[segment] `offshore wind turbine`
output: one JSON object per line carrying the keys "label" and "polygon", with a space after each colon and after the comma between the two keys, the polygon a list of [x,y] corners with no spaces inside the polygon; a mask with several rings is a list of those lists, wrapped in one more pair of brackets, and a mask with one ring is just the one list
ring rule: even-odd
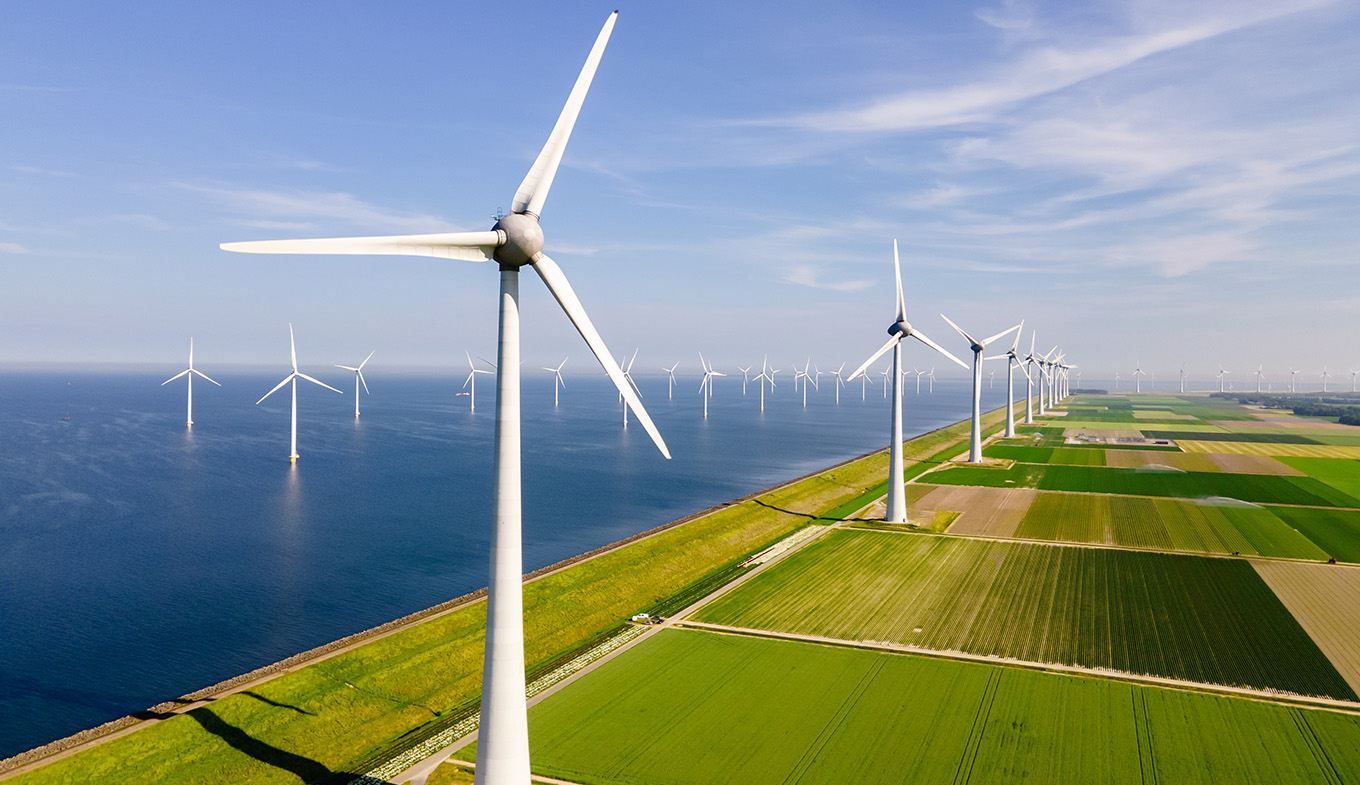
{"label": "offshore wind turbine", "polygon": [[962,366],[967,367],[962,361],[912,327],[906,318],[897,243],[894,238],[893,248],[896,291],[896,305],[895,320],[888,328],[890,339],[849,376],[850,381],[866,372],[867,368],[887,351],[892,350],[892,394],[889,475],[889,490],[887,495],[885,521],[892,523],[906,523],[906,510],[902,450],[902,340],[908,337],[913,337]]}
{"label": "offshore wind turbine", "polygon": [[700,352],[701,366],[704,372],[700,387],[700,392],[704,400],[704,417],[706,420],[708,413],[708,399],[712,396],[713,378],[727,375],[715,371],[710,363],[706,362]]}
{"label": "offshore wind turbine", "polygon": [[[1185,393],[1185,376],[1184,363],[1181,368],[1179,373],[1180,385],[1180,393]],[[1080,375],[1079,373],[1078,379]]]}
{"label": "offshore wind turbine", "polygon": [[[634,354],[625,367],[620,363],[622,374],[624,381],[634,389],[639,399],[641,396],[640,390],[631,376],[631,369],[636,359],[640,347],[635,349]],[[623,424],[626,429],[628,422],[628,416],[629,408],[627,400],[620,394],[620,400],[623,404]]]}
{"label": "offshore wind turbine", "polygon": [[1021,329],[1017,331],[1011,348],[1003,354],[983,359],[1007,359],[1007,372],[1006,387],[1007,397],[1005,438],[1015,438],[1014,395],[1013,375],[1015,366],[1019,366],[1028,379],[1028,374],[1021,365],[1018,353],[1018,347],[1023,325],[1023,319],[1020,325]]}
{"label": "offshore wind turbine", "polygon": [[739,367],[739,369],[742,373],[743,377],[743,397],[746,397],[748,379],[749,371],[753,368],[750,366],[745,367]]}
{"label": "offshore wind turbine", "polygon": [[565,387],[565,383],[560,372],[568,358],[564,357],[564,360],[556,368],[546,367],[541,367],[542,370],[550,372],[554,375],[554,406],[557,407],[559,403],[559,387]]}
{"label": "offshore wind turbine", "polygon": [[888,383],[888,377],[891,372],[891,364],[890,366],[880,372],[880,374],[883,378],[883,399],[886,400],[888,395],[888,391],[890,387]]}
{"label": "offshore wind turbine", "polygon": [[928,393],[933,395],[933,383],[935,380],[934,369],[933,365],[927,374],[928,384]]}
{"label": "offshore wind turbine", "polygon": [[846,363],[844,361],[837,370],[827,374],[834,378],[835,384],[835,403],[839,405],[839,389],[843,386],[845,386],[845,381],[842,377],[842,372]]}
{"label": "offshore wind turbine", "polygon": [[761,373],[755,378],[760,388],[760,411],[764,411],[765,391],[764,382],[768,381],[773,391],[774,383],[772,374],[768,368],[768,360],[767,356],[763,359]]}
{"label": "offshore wind turbine", "polygon": [[341,394],[344,394],[339,390],[298,371],[293,327],[290,322],[290,348],[292,367],[291,373],[259,400],[257,405],[287,384],[292,383],[290,463],[296,463],[299,456],[297,450],[297,379],[301,378]]}
{"label": "offshore wind turbine", "polygon": [[674,371],[678,367],[679,361],[672,366],[669,368],[662,368],[668,375],[668,400],[673,400],[673,388],[675,381]]}
{"label": "offshore wind turbine", "polygon": [[463,386],[464,389],[470,389],[470,411],[475,412],[475,378],[477,374],[492,374],[492,371],[477,369],[469,353],[465,349],[465,354],[469,364],[470,372]]}
{"label": "offshore wind turbine", "polygon": [[192,413],[192,396],[193,376],[197,375],[219,387],[222,385],[193,367],[193,337],[190,341],[188,367],[184,370],[162,383],[163,386],[181,377],[188,376],[188,399],[187,404],[186,427],[191,428],[193,424]]}
{"label": "offshore wind turbine", "polygon": [[542,251],[545,237],[538,222],[568,141],[616,19],[617,11],[608,17],[546,143],[515,194],[510,215],[500,217],[490,231],[392,237],[289,241],[223,245],[226,250],[272,253],[332,253],[429,256],[477,262],[496,260],[500,275],[496,434],[494,453],[494,527],[487,604],[488,617],[479,738],[475,779],[477,785],[528,784],[530,776],[523,633],[521,517],[520,347],[519,276],[524,266],[534,269],[641,421],[662,455],[670,457],[664,441],[613,358],[560,267]]}
{"label": "offshore wind turbine", "polygon": [[1025,359],[1029,367],[1026,373],[1027,382],[1026,391],[1026,403],[1025,424],[1034,424],[1034,399],[1033,388],[1035,384],[1034,372],[1040,369],[1039,356],[1035,354],[1035,345],[1036,333],[1031,331],[1031,347]]}
{"label": "offshore wind turbine", "polygon": [[362,369],[377,350],[374,350],[356,367],[335,364],[336,367],[352,371],[356,373],[355,399],[355,419],[359,418],[360,414],[359,407],[359,392],[361,383],[365,394],[369,392],[366,386],[366,381],[362,374]]}
{"label": "offshore wind turbine", "polygon": [[974,338],[941,313],[942,318],[957,332],[969,342],[974,355],[973,362],[973,396],[970,441],[969,463],[979,463],[983,461],[981,444],[980,409],[981,377],[983,357],[982,353],[986,346],[1010,333],[1021,329],[1023,322],[987,338],[980,340]]}

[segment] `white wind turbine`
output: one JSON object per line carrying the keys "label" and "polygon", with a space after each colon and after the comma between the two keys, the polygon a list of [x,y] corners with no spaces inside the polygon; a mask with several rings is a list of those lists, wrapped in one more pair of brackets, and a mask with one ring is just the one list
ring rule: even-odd
{"label": "white wind turbine", "polygon": [[1025,373],[1028,381],[1029,373],[1024,369],[1018,354],[1018,347],[1023,325],[1023,319],[1017,332],[1011,348],[1003,354],[983,359],[1007,359],[1007,377],[1006,382],[1007,402],[1005,438],[1015,438],[1014,395],[1013,372],[1018,365],[1022,373]]}
{"label": "white wind turbine", "polygon": [[1023,322],[987,338],[980,340],[974,338],[941,313],[947,323],[969,342],[974,355],[973,364],[973,398],[970,437],[970,449],[968,463],[982,463],[980,415],[981,374],[983,360],[982,353],[986,346],[1010,333],[1021,329]]}
{"label": "white wind turbine", "polygon": [[1232,372],[1226,370],[1220,365],[1218,373],[1219,392],[1224,392],[1224,377]]}
{"label": "white wind turbine", "polygon": [[891,372],[891,364],[880,372],[880,374],[883,378],[883,392],[882,396],[885,401],[888,395],[888,391],[890,388],[888,377]]}
{"label": "white wind turbine", "polygon": [[1327,381],[1330,375],[1325,365],[1321,375],[1322,383],[1322,392],[1328,392]]}
{"label": "white wind turbine", "polygon": [[700,392],[704,400],[704,417],[706,420],[708,413],[708,399],[712,396],[713,388],[713,378],[727,375],[713,370],[712,365],[706,362],[700,352],[701,366],[704,372],[700,387]]}
{"label": "white wind turbine", "polygon": [[811,381],[815,389],[819,389],[816,378],[808,371],[811,366],[810,357],[806,362],[804,367],[800,372],[795,368],[797,375],[801,376],[803,383],[802,387],[803,391],[803,406],[806,407],[807,403],[807,393],[806,389],[808,385],[809,381]]}
{"label": "white wind turbine", "polygon": [[1357,375],[1360,375],[1360,371],[1354,370],[1350,371],[1352,381],[1351,392],[1356,392],[1356,381]]}
{"label": "white wind turbine", "polygon": [[564,366],[568,358],[564,357],[564,360],[556,368],[546,367],[541,367],[542,370],[550,372],[554,375],[554,406],[557,407],[559,403],[559,387],[565,387],[565,383],[560,371]]}
{"label": "white wind turbine", "polygon": [[184,370],[162,383],[161,387],[181,377],[188,376],[188,396],[186,422],[186,426],[191,428],[193,424],[192,413],[192,396],[193,376],[197,375],[219,387],[222,385],[193,367],[193,340],[191,336],[190,342],[188,367]]}
{"label": "white wind turbine", "polygon": [[768,381],[772,391],[774,387],[773,375],[768,368],[768,358],[763,358],[761,373],[755,378],[760,388],[760,411],[764,411],[765,393],[765,388],[764,383]]}
{"label": "white wind turbine", "polygon": [[835,403],[839,405],[839,389],[845,385],[845,381],[842,377],[842,373],[845,363],[843,362],[837,370],[828,374],[834,378],[835,384]]}
{"label": "white wind turbine", "polygon": [[1033,389],[1036,382],[1034,378],[1035,371],[1042,371],[1039,355],[1035,353],[1036,332],[1031,331],[1031,347],[1025,359],[1025,363],[1029,366],[1026,372],[1027,383],[1026,390],[1026,403],[1025,424],[1034,424],[1034,394]]}
{"label": "white wind turbine", "polygon": [[902,340],[908,337],[913,337],[962,366],[967,367],[962,361],[912,327],[906,320],[905,307],[896,239],[893,241],[896,290],[896,304],[895,319],[886,332],[891,336],[886,343],[872,355],[847,378],[851,380],[864,373],[870,365],[886,352],[892,350],[892,394],[889,475],[889,490],[887,495],[885,521],[892,523],[906,523],[906,507],[902,451]]}
{"label": "white wind turbine", "polygon": [[377,350],[373,350],[357,367],[336,364],[335,367],[356,372],[355,401],[355,419],[359,418],[360,414],[359,407],[359,393],[361,384],[365,393],[369,392],[366,386],[366,381],[362,374],[362,369]]}
{"label": "white wind turbine", "polygon": [[993,370],[989,370],[989,381],[988,388],[989,390],[994,388],[995,369],[991,369]]}
{"label": "white wind turbine", "polygon": [[1180,393],[1185,393],[1185,376],[1184,363],[1181,368],[1179,373],[1180,387]]}
{"label": "white wind turbine", "polygon": [[290,450],[290,463],[296,463],[299,456],[297,450],[297,379],[301,378],[341,394],[344,394],[339,390],[298,371],[293,328],[290,322],[290,349],[292,368],[291,373],[259,400],[257,405],[287,384],[292,383],[291,433]]}
{"label": "white wind turbine", "polygon": [[469,364],[470,372],[463,386],[464,389],[470,389],[470,411],[475,412],[475,378],[477,374],[483,374],[492,375],[492,371],[477,369],[469,353],[465,349],[465,354]]}
{"label": "white wind turbine", "polygon": [[[933,365],[927,374],[928,384],[928,394],[933,395],[933,383],[935,380],[934,369]],[[966,364],[964,367],[966,368]]]}
{"label": "white wind turbine", "polygon": [[[626,366],[620,363],[622,376],[625,382],[633,388],[640,400],[641,395],[640,390],[631,376],[631,369],[636,359],[639,348],[635,348],[634,354],[628,362]],[[620,400],[623,404],[623,424],[626,429],[628,422],[629,404],[620,393]]]}
{"label": "white wind turbine", "polygon": [[745,367],[739,367],[739,369],[743,375],[743,397],[746,396],[749,372],[753,368],[750,366]]}
{"label": "white wind turbine", "polygon": [[475,783],[482,785],[529,782],[530,772],[525,685],[522,599],[519,273],[526,265],[537,273],[628,402],[662,454],[670,458],[665,443],[614,360],[559,266],[543,252],[543,233],[538,221],[574,124],[617,17],[617,11],[608,17],[545,145],[514,196],[511,214],[500,218],[490,231],[407,236],[290,241],[224,245],[227,250],[275,253],[414,255],[478,262],[496,260],[500,273],[496,435],[494,454],[494,529],[487,603],[488,620]]}
{"label": "white wind turbine", "polygon": [[1258,394],[1262,392],[1263,370],[1263,365],[1258,365],[1258,369],[1255,374],[1256,378],[1256,391]]}
{"label": "white wind turbine", "polygon": [[1135,381],[1136,388],[1135,390],[1136,394],[1141,392],[1141,376],[1146,374],[1141,368],[1140,362],[1136,362],[1136,368],[1133,374]]}
{"label": "white wind turbine", "polygon": [[[867,391],[867,384],[870,380],[867,373],[862,375],[861,374],[862,402],[867,400],[866,389]],[[919,383],[918,388],[919,390]]]}
{"label": "white wind turbine", "polygon": [[1302,371],[1293,369],[1291,365],[1290,372],[1290,392],[1293,393],[1295,392],[1295,377]]}
{"label": "white wind turbine", "polygon": [[674,370],[678,367],[679,361],[669,368],[660,368],[668,374],[668,400],[673,400],[673,388],[675,381]]}

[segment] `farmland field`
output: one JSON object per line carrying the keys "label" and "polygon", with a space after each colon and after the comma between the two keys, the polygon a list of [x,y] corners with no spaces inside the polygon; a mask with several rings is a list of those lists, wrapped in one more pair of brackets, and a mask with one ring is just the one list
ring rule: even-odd
{"label": "farmland field", "polygon": [[1031,463],[1046,463],[1076,465],[1088,465],[1103,466],[1105,462],[1105,450],[1076,447],[1041,447],[1022,444],[1007,440],[989,445],[984,449],[984,456]]}
{"label": "farmland field", "polygon": [[1356,700],[1356,695],[1246,561],[1180,555],[1000,542],[947,537],[834,531],[694,613],[696,621],[857,641],[883,641],[928,649],[1115,670],[1216,684],[1262,688]]}
{"label": "farmland field", "polygon": [[1265,475],[1240,475],[1216,472],[1157,471],[1103,467],[1030,464],[1018,463],[1008,469],[991,467],[955,466],[932,473],[918,481],[939,484],[974,485],[1067,491],[1198,499],[1212,497],[1223,497],[1251,502],[1346,507],[1360,507],[1360,500],[1310,477],[1292,477]]}
{"label": "farmland field", "polygon": [[1208,441],[1201,439],[1178,440],[1178,445],[1187,452],[1200,453],[1234,454],[1337,459],[1360,459],[1360,446],[1322,444],[1314,442],[1269,442],[1253,440],[1227,441]]}
{"label": "farmland field", "polygon": [[534,707],[529,714],[535,773],[585,783],[636,785],[707,783],[983,783],[1312,783],[1360,773],[1360,718],[1223,697],[973,663],[687,630],[667,630]]}
{"label": "farmland field", "polygon": [[1353,687],[1360,688],[1360,569],[1323,565],[1279,562],[1259,562],[1254,565],[1257,571]]}
{"label": "farmland field", "polygon": [[1346,562],[1360,563],[1360,510],[1344,510],[1309,508],[1269,507],[1271,511],[1288,525],[1301,532],[1331,556]]}

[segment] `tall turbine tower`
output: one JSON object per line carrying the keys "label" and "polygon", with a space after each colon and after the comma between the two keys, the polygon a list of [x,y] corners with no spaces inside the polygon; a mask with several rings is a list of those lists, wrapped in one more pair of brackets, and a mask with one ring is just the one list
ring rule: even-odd
{"label": "tall turbine tower", "polygon": [[193,367],[193,337],[190,341],[188,367],[184,370],[162,383],[161,387],[183,376],[188,376],[188,396],[186,422],[186,427],[191,428],[193,424],[192,413],[192,388],[193,376],[197,375],[219,387],[222,385]]}
{"label": "tall turbine tower", "polygon": [[355,418],[358,419],[360,415],[359,406],[359,393],[361,383],[364,392],[368,393],[365,380],[362,373],[362,369],[377,350],[374,350],[356,367],[340,365],[334,365],[336,367],[352,371],[356,373],[355,399]]}
{"label": "tall turbine tower", "polygon": [[1219,392],[1224,392],[1224,377],[1232,372],[1226,370],[1220,365],[1218,373]]}
{"label": "tall turbine tower", "polygon": [[475,412],[475,378],[477,374],[485,374],[489,375],[493,373],[492,371],[477,369],[469,353],[465,349],[465,354],[469,364],[470,372],[464,383],[463,388],[470,389],[470,411]]}
{"label": "tall turbine tower", "polygon": [[755,378],[760,388],[760,411],[764,411],[765,393],[765,382],[769,382],[770,387],[772,392],[774,385],[773,374],[768,367],[768,360],[767,356],[763,359],[761,373]]}
{"label": "tall turbine tower", "polygon": [[1324,393],[1328,392],[1327,381],[1330,375],[1325,365],[1321,375],[1322,383],[1322,392]]}
{"label": "tall turbine tower", "polygon": [[969,463],[979,463],[983,462],[981,442],[980,410],[981,379],[983,358],[982,353],[986,346],[1012,332],[1020,330],[1022,323],[982,340],[975,339],[941,313],[942,318],[957,332],[969,342],[974,355],[973,362],[973,396],[970,440]]}
{"label": "tall turbine tower", "polygon": [[1039,357],[1035,352],[1035,343],[1036,333],[1031,331],[1031,347],[1025,359],[1026,363],[1029,367],[1026,372],[1027,381],[1026,392],[1026,401],[1025,424],[1034,424],[1034,387],[1035,383],[1034,374],[1040,369],[1039,362]]}
{"label": "tall turbine tower", "polygon": [[479,738],[475,779],[477,785],[528,784],[530,775],[524,664],[522,596],[519,273],[526,265],[538,274],[626,400],[662,454],[670,458],[665,443],[620,370],[559,266],[542,252],[544,237],[538,221],[574,124],[617,17],[617,11],[608,17],[545,145],[514,196],[511,214],[500,218],[490,231],[407,236],[288,241],[224,245],[226,250],[272,253],[415,255],[479,262],[496,260],[500,272],[498,364],[494,463],[495,509],[487,606],[488,617]]}
{"label": "tall turbine tower", "polygon": [[1141,363],[1136,361],[1136,367],[1133,373],[1135,380],[1135,393],[1141,393],[1141,376],[1146,374],[1141,368]]}
{"label": "tall turbine tower", "polygon": [[1297,375],[1302,371],[1300,370],[1296,370],[1291,367],[1290,370],[1290,392],[1293,393],[1295,392],[1295,379]]}
{"label": "tall turbine tower", "polygon": [[896,309],[895,320],[888,328],[890,339],[847,378],[851,380],[864,373],[869,366],[890,349],[893,353],[891,374],[892,382],[892,395],[889,478],[885,521],[892,523],[906,523],[906,510],[902,450],[902,376],[901,343],[904,338],[913,337],[965,368],[967,367],[962,361],[912,327],[906,320],[899,259],[896,239],[893,244],[896,291]]}
{"label": "tall turbine tower", "polygon": [[1024,370],[1018,355],[1018,347],[1023,325],[1023,319],[1017,332],[1011,348],[1003,354],[983,359],[1007,359],[1007,375],[1006,384],[1007,398],[1005,438],[1015,438],[1014,395],[1013,375],[1015,367],[1020,366],[1021,371],[1028,377],[1028,373]]}
{"label": "tall turbine tower", "polygon": [[297,449],[297,380],[300,378],[339,393],[344,394],[339,390],[298,371],[293,327],[290,322],[290,349],[292,368],[291,373],[259,400],[257,405],[287,384],[292,383],[290,463],[296,463],[299,456]]}
{"label": "tall turbine tower", "polygon": [[746,395],[749,378],[749,373],[752,368],[751,366],[737,368],[743,373],[743,397],[747,396]]}
{"label": "tall turbine tower", "polygon": [[713,378],[727,375],[715,371],[710,363],[706,362],[700,352],[701,363],[704,373],[700,388],[700,392],[704,400],[704,417],[706,420],[708,413],[708,399],[712,396]]}
{"label": "tall turbine tower", "polygon": [[1180,387],[1180,393],[1185,393],[1185,376],[1184,363],[1181,368],[1179,373]]}
{"label": "tall turbine tower", "polygon": [[1263,365],[1258,365],[1258,369],[1255,374],[1256,378],[1256,391],[1259,395],[1262,391],[1261,387],[1263,378]]}

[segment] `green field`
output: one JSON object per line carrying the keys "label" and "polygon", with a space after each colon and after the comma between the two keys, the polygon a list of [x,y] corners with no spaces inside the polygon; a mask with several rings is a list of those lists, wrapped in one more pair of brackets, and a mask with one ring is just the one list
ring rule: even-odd
{"label": "green field", "polygon": [[1282,462],[1350,496],[1360,496],[1360,460],[1349,459],[1281,457]]}
{"label": "green field", "polygon": [[1047,463],[1056,464],[1105,466],[1104,450],[1079,447],[1055,447],[1031,446],[1007,440],[988,445],[984,450],[984,457],[1005,459],[1029,463]]}
{"label": "green field", "polygon": [[1308,508],[1270,507],[1271,512],[1288,525],[1298,530],[1331,556],[1345,562],[1360,563],[1360,510],[1343,510]]}
{"label": "green field", "polygon": [[1242,783],[1266,785],[1343,781],[1360,773],[1360,717],[1202,694],[940,659],[683,630],[667,630],[539,704],[529,713],[535,773],[592,785],[686,785],[690,783],[968,783]]}
{"label": "green field", "polygon": [[1336,553],[1319,545],[1279,515],[1282,509],[1324,513],[1332,511],[1296,508],[1198,504],[1171,499],[1155,499],[1088,494],[1042,493],[1037,496],[1014,534],[1017,538],[1120,545],[1170,550],[1245,554],[1323,560]]}
{"label": "green field", "polygon": [[838,531],[823,537],[697,611],[692,618],[701,622],[858,641],[884,641],[931,649],[1146,674],[1205,683],[1262,688],[1356,700],[1354,692],[1246,561],[1107,549],[1079,548],[920,535]]}
{"label": "green field", "polygon": [[1046,490],[1198,499],[1213,497],[1222,497],[1249,502],[1344,507],[1360,507],[1360,500],[1318,480],[1308,477],[1233,474],[1220,472],[1189,472],[1085,466],[1030,464],[1017,463],[1009,468],[956,466],[931,473],[917,482],[996,487],[1031,488]]}

